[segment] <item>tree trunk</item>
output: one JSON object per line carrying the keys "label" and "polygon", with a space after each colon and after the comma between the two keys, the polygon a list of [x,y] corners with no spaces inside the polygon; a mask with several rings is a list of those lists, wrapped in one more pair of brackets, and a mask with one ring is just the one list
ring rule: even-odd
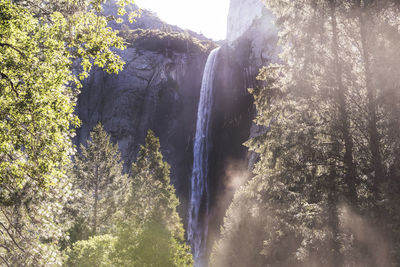
{"label": "tree trunk", "polygon": [[376,100],[376,89],[373,87],[371,79],[371,63],[367,38],[367,33],[368,29],[367,20],[365,19],[366,13],[368,6],[368,1],[364,1],[363,7],[360,0],[357,0],[357,4],[359,9],[358,16],[360,28],[361,45],[363,52],[362,56],[364,65],[364,72],[367,94],[368,123],[369,146],[372,158],[372,165],[374,172],[374,194],[377,200],[379,197],[379,188],[380,183],[384,177],[384,173],[380,151],[380,139],[377,127]]}
{"label": "tree trunk", "polygon": [[96,235],[97,229],[97,215],[98,197],[99,181],[98,174],[99,176],[98,169],[100,167],[96,166],[95,179],[95,191],[94,198],[95,196],[94,205],[94,209],[93,226],[93,235]]}
{"label": "tree trunk", "polygon": [[336,14],[336,0],[330,0],[331,25],[332,29],[332,51],[334,58],[334,74],[337,91],[337,97],[340,129],[344,140],[345,152],[343,160],[345,167],[345,182],[347,186],[346,196],[348,201],[351,206],[355,207],[357,206],[356,177],[357,176],[353,156],[353,148],[354,146],[352,137],[350,131],[350,125],[346,102],[346,96],[347,90],[343,83],[342,76],[342,68],[339,57],[338,32]]}
{"label": "tree trunk", "polygon": [[342,253],[340,252],[339,233],[339,220],[337,208],[338,196],[338,190],[336,184],[336,179],[337,175],[333,166],[331,169],[328,179],[328,189],[327,187],[328,193],[328,224],[332,232],[332,238],[330,243],[332,253],[331,253],[329,261],[330,261],[333,267],[338,267],[343,266],[344,259]]}

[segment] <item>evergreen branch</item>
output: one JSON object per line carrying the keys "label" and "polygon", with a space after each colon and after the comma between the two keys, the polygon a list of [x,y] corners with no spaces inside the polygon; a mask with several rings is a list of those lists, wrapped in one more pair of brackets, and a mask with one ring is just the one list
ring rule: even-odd
{"label": "evergreen branch", "polygon": [[41,11],[43,15],[51,15],[52,13],[52,12],[44,8],[32,1],[27,1],[25,2],[33,7],[37,8]]}

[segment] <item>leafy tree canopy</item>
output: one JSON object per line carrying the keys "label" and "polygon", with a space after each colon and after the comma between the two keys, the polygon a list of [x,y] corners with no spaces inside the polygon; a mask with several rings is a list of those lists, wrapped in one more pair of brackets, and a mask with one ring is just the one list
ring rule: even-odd
{"label": "leafy tree canopy", "polygon": [[[9,205],[13,202],[13,194],[24,187],[29,177],[36,185],[30,188],[45,189],[55,184],[62,173],[62,168],[68,161],[73,152],[71,141],[74,126],[79,126],[79,121],[73,113],[81,80],[87,77],[93,64],[101,67],[109,72],[116,73],[122,69],[124,62],[111,48],[124,49],[123,41],[114,30],[107,26],[108,18],[101,14],[103,1],[51,1],[42,3],[41,1],[20,1],[0,0],[0,117],[1,121],[0,128],[0,203]],[[116,2],[120,6],[119,14],[124,14],[123,7],[132,2],[126,0]]]}
{"label": "leafy tree canopy", "polygon": [[[108,18],[102,15],[102,1],[68,1],[20,1],[0,0],[0,236],[0,264],[8,266],[58,266],[62,264],[62,256],[59,250],[59,241],[65,237],[64,229],[69,227],[68,221],[64,217],[63,208],[72,200],[70,179],[64,174],[74,150],[71,139],[74,134],[73,128],[79,125],[79,119],[73,114],[81,79],[87,77],[93,64],[101,67],[109,72],[116,73],[122,69],[124,63],[112,48],[124,49],[123,41],[114,30],[107,26]],[[133,1],[116,1],[120,8],[119,15],[124,13],[123,7]]]}

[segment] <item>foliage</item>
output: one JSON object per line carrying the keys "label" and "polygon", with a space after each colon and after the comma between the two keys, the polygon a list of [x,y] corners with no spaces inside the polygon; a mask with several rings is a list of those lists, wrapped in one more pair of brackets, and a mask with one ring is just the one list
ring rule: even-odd
{"label": "foliage", "polygon": [[115,253],[113,258],[117,266],[192,266],[193,262],[189,248],[181,241],[173,237],[165,225],[156,218],[139,225],[131,221],[120,224],[115,247]]}
{"label": "foliage", "polygon": [[131,225],[130,229],[126,227],[124,232],[119,232],[117,236],[108,234],[95,236],[91,237],[87,240],[81,240],[73,244],[72,248],[68,253],[69,257],[67,262],[68,266],[158,266],[191,266],[192,262],[191,257],[186,248],[170,235],[169,231],[162,225],[156,222],[148,222],[140,227]]}
{"label": "foliage", "polygon": [[62,176],[55,185],[45,191],[35,191],[30,188],[37,186],[37,181],[29,179],[24,184],[23,189],[15,195],[16,203],[12,206],[0,206],[0,266],[62,266],[63,255],[60,249],[60,241],[68,239],[66,231],[71,225],[71,219],[66,215],[65,210],[75,198],[72,192],[72,186],[68,177]]}
{"label": "foliage", "polygon": [[113,253],[115,238],[114,236],[107,234],[104,235],[99,235],[91,237],[87,240],[78,241],[74,243],[72,248],[69,254],[68,261],[68,266],[75,267],[73,266],[86,267],[90,267],[95,266],[102,267],[106,267],[117,266],[113,264],[110,255]]}
{"label": "foliage", "polygon": [[[62,210],[70,198],[71,185],[64,173],[74,152],[71,139],[74,133],[73,128],[80,124],[73,112],[79,90],[73,87],[80,87],[79,79],[86,78],[92,65],[97,65],[110,72],[117,72],[122,69],[123,63],[111,48],[123,49],[122,39],[117,33],[107,26],[107,18],[101,15],[101,5],[104,1],[18,1],[0,0],[0,176],[1,240],[0,259],[2,265],[23,266],[61,265],[61,255],[57,247],[60,239],[64,238],[64,228],[69,226],[66,219],[62,217]],[[117,1],[122,8],[131,1]],[[76,64],[81,66],[80,71]]]}
{"label": "foliage", "polygon": [[[160,144],[158,139],[150,129],[145,139],[145,145],[140,148],[136,162],[132,164],[133,189],[129,198],[129,204],[126,211],[129,215],[131,211],[139,220],[146,221],[153,217],[161,218],[161,220],[172,234],[175,237],[182,240],[184,235],[182,225],[176,209],[180,201],[176,198],[174,186],[170,183],[169,171],[170,167],[168,163],[163,161],[163,157],[160,151]],[[140,210],[135,211],[136,207]]]}
{"label": "foliage", "polygon": [[159,151],[160,145],[158,138],[155,137],[153,132],[150,129],[145,140],[145,145],[141,147],[136,162],[132,164],[132,169],[133,185],[121,219],[119,220],[116,245],[116,258],[120,260],[119,265],[124,266],[192,266],[192,258],[189,247],[184,243],[184,232],[183,227],[176,209],[180,202],[176,199],[174,187],[170,183],[168,163],[164,162],[161,152]]}
{"label": "foliage", "polygon": [[[262,86],[252,89],[258,113],[255,123],[264,127],[265,132],[252,138],[247,144],[250,150],[259,154],[260,158],[253,171],[255,176],[235,197],[225,220],[221,239],[214,249],[212,258],[215,266],[241,266],[237,262],[245,262],[249,266],[388,266],[399,262],[395,261],[399,239],[398,232],[393,225],[398,225],[398,212],[393,209],[398,189],[398,153],[393,148],[399,148],[399,122],[393,115],[398,113],[399,94],[396,69],[400,58],[398,52],[390,48],[399,44],[400,31],[392,25],[398,25],[398,17],[392,16],[400,9],[396,1],[264,1],[274,13],[280,30],[279,36],[282,49],[281,63],[262,68],[258,78],[266,83]],[[237,239],[248,240],[238,229],[248,229],[251,224],[255,229],[249,237],[251,255],[247,255],[231,245]],[[251,211],[247,210],[242,202],[254,207]],[[375,242],[365,236],[367,232],[374,237]],[[364,229],[362,234],[358,229]]]}
{"label": "foliage", "polygon": [[[132,167],[132,174],[133,178],[128,185],[125,175],[121,175],[122,165],[119,161],[119,154],[116,146],[110,145],[109,138],[99,123],[93,131],[87,148],[82,147],[82,154],[76,160],[75,170],[79,188],[84,192],[83,197],[77,201],[85,204],[75,207],[80,215],[74,229],[69,230],[71,234],[78,235],[79,239],[85,238],[85,232],[76,234],[81,230],[89,229],[89,235],[95,235],[86,240],[81,240],[74,243],[71,249],[67,249],[68,261],[68,266],[191,266],[193,262],[189,247],[185,244],[183,235],[184,231],[176,208],[179,203],[169,177],[169,165],[162,160],[162,155],[159,150],[160,144],[158,140],[150,130],[147,136],[145,145],[141,147],[137,160]],[[98,194],[97,223],[93,224],[94,213],[93,200],[87,206],[88,200],[92,198]],[[98,193],[91,193],[95,187],[96,182],[98,182]],[[95,232],[91,229],[97,224],[100,231]],[[85,215],[90,218],[85,221],[84,216]]]}
{"label": "foliage", "polygon": [[[0,166],[1,183],[4,188],[1,199],[6,202],[12,191],[21,188],[26,176],[37,179],[40,187],[47,188],[54,184],[60,174],[60,166],[65,164],[72,153],[70,139],[73,132],[71,126],[78,126],[78,120],[73,113],[77,91],[70,86],[72,81],[79,86],[76,76],[82,79],[88,76],[92,63],[104,68],[109,72],[117,72],[122,69],[123,62],[110,48],[123,48],[122,40],[115,31],[108,27],[106,18],[97,14],[101,11],[101,0],[89,3],[73,2],[64,9],[59,10],[58,2],[51,2],[40,8],[46,10],[46,16],[37,18],[36,14],[5,0],[1,0],[1,22],[0,35],[1,63],[0,67],[1,79],[1,112],[2,116],[1,135],[1,152],[2,162]],[[77,74],[72,72],[72,63],[79,59],[82,70]],[[93,9],[86,9],[91,3]],[[78,7],[88,12],[78,11]]]}
{"label": "foliage", "polygon": [[260,252],[263,250],[263,240],[258,236],[265,236],[264,228],[271,226],[270,217],[267,211],[263,209],[262,205],[255,195],[251,195],[248,188],[242,187],[236,191],[233,201],[227,211],[223,226],[221,228],[221,239],[214,245],[211,256],[210,262],[210,266],[263,266],[263,257]]}
{"label": "foliage", "polygon": [[61,167],[67,162],[72,152],[70,123],[77,126],[78,122],[73,113],[73,90],[65,84],[71,80],[69,67],[71,62],[65,55],[64,42],[58,38],[59,31],[65,27],[65,23],[60,14],[56,13],[51,16],[51,24],[42,25],[27,11],[6,1],[1,1],[0,56],[1,90],[0,95],[1,113],[0,140],[1,146],[0,155],[1,159],[0,170],[1,193],[0,200],[3,205],[13,204],[13,194],[22,189],[28,178],[36,181],[36,186],[46,188],[55,184],[62,175]]}
{"label": "foliage", "polygon": [[148,50],[160,52],[172,51],[176,51],[186,53],[188,52],[193,53],[203,53],[211,50],[215,48],[215,44],[211,41],[201,41],[196,38],[184,33],[174,32],[168,32],[155,29],[134,29],[136,30],[125,31],[123,35],[127,41],[129,46],[132,46],[136,48],[142,48]]}
{"label": "foliage", "polygon": [[127,175],[123,175],[123,163],[120,158],[120,153],[117,145],[112,144],[109,137],[99,122],[94,128],[90,134],[90,139],[87,143],[87,147],[81,145],[81,152],[75,158],[73,173],[75,189],[81,191],[78,201],[78,211],[77,218],[80,218],[79,223],[89,229],[92,236],[99,232],[103,232],[110,228],[112,224],[112,216],[116,213],[120,203],[124,198],[128,184]]}

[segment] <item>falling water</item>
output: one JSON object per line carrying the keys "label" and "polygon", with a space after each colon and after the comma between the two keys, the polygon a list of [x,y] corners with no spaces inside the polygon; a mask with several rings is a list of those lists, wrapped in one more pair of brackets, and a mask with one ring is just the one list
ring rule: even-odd
{"label": "falling water", "polygon": [[214,76],[215,63],[219,48],[215,48],[209,55],[205,67],[203,75],[198,108],[196,131],[193,152],[193,167],[191,181],[191,196],[189,209],[188,232],[188,239],[191,245],[196,267],[202,267],[203,261],[208,231],[208,220],[207,220],[209,196],[208,195],[208,185],[207,181],[208,169],[209,143],[209,128],[212,104],[212,88]]}

